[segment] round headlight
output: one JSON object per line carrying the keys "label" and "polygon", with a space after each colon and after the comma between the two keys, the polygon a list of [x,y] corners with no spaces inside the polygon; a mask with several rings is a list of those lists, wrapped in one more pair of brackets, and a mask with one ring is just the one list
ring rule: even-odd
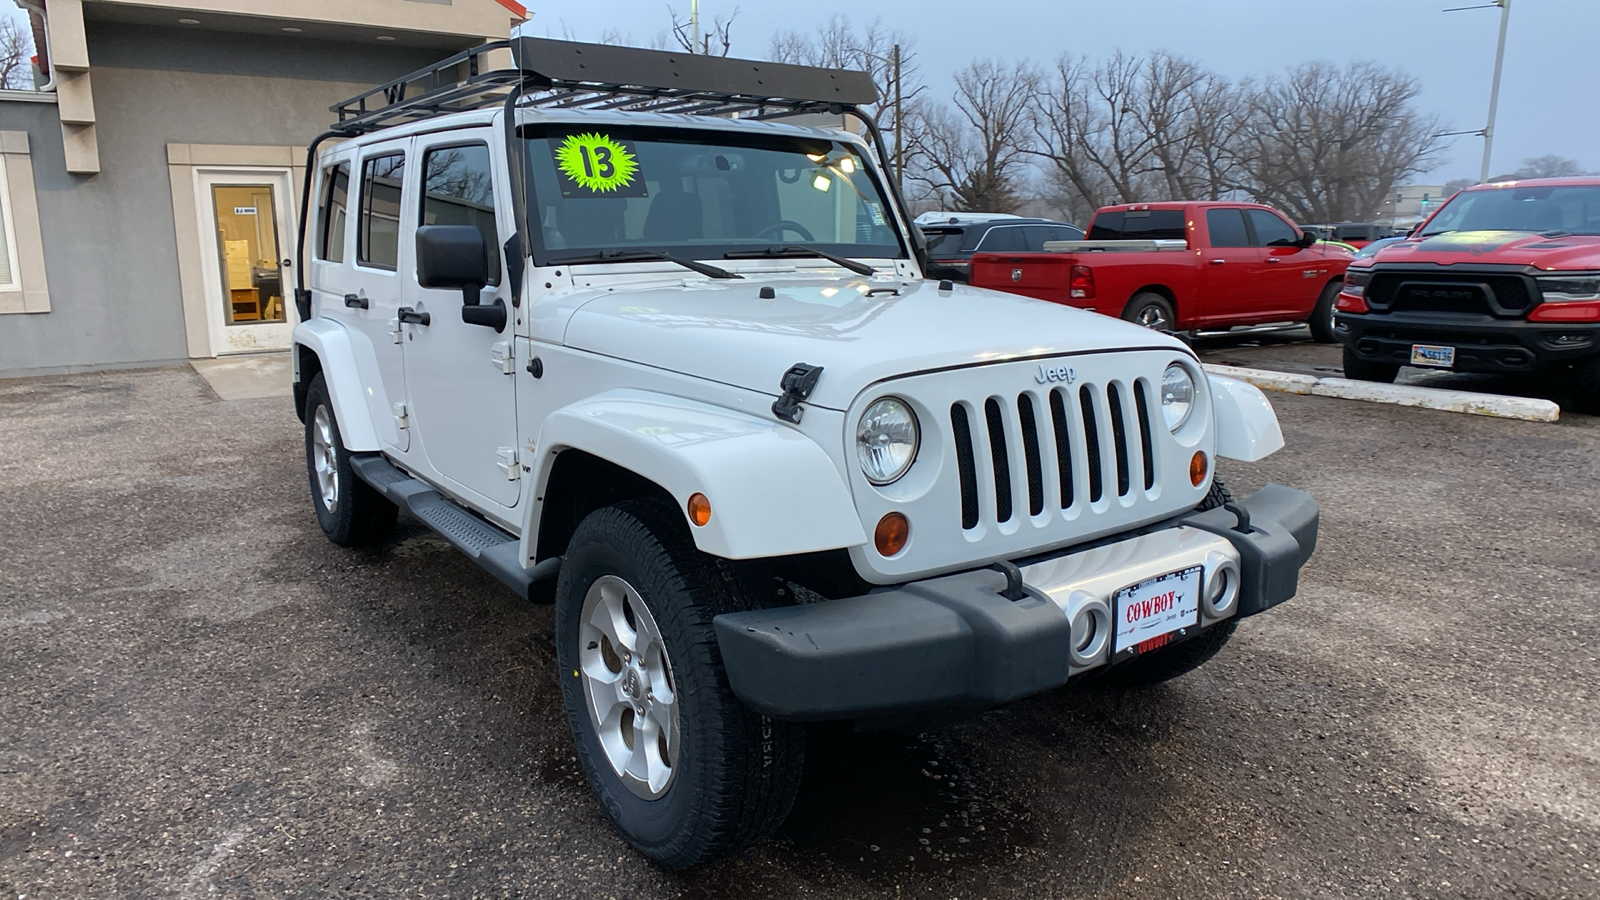
{"label": "round headlight", "polygon": [[1194,405],[1196,387],[1194,379],[1186,367],[1175,362],[1167,367],[1163,376],[1161,391],[1161,408],[1168,429],[1175,432],[1185,424],[1189,417]]}
{"label": "round headlight", "polygon": [[883,398],[872,403],[863,414],[856,429],[856,450],[863,473],[874,485],[888,485],[903,476],[915,460],[919,442],[919,429],[915,415],[906,403],[894,398]]}

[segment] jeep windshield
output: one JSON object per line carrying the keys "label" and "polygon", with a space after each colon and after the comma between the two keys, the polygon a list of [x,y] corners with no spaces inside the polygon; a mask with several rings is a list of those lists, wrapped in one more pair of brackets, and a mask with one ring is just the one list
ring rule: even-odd
{"label": "jeep windshield", "polygon": [[1461,192],[1448,202],[1427,225],[1420,235],[1426,237],[1454,231],[1523,231],[1536,233],[1600,235],[1600,185],[1575,185],[1571,186],[1532,185]]}
{"label": "jeep windshield", "polygon": [[804,259],[807,253],[851,259],[895,259],[907,256],[885,191],[855,145],[823,138],[660,127],[615,127],[608,123],[591,125],[532,125],[521,128],[528,162],[528,189],[536,265],[605,261],[603,251],[616,258],[639,259],[651,254],[682,260],[762,258]]}

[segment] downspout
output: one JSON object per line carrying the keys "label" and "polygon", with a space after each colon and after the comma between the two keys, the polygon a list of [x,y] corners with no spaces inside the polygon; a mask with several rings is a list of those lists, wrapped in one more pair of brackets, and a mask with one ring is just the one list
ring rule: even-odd
{"label": "downspout", "polygon": [[50,44],[48,21],[48,15],[43,3],[26,0],[15,0],[17,6],[27,11],[31,14],[36,14],[44,26],[40,31],[44,38],[45,44],[45,74],[47,78],[45,83],[36,87],[35,90],[41,92],[50,92],[55,90],[56,84],[52,54]]}

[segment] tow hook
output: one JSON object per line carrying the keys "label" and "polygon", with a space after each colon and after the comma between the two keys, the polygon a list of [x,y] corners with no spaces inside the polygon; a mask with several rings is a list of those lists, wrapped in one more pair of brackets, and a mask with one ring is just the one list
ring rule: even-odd
{"label": "tow hook", "polygon": [[796,425],[801,421],[803,413],[801,403],[807,399],[814,389],[824,368],[798,362],[785,372],[780,381],[782,396],[772,404],[772,412],[778,418]]}

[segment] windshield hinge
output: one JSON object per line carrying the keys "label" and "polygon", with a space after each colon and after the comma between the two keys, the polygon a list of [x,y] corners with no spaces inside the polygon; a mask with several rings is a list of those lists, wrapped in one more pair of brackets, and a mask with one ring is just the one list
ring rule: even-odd
{"label": "windshield hinge", "polygon": [[780,383],[782,395],[772,406],[772,413],[780,419],[795,424],[801,421],[803,412],[801,405],[812,393],[824,368],[799,362],[789,368],[782,377]]}
{"label": "windshield hinge", "polygon": [[513,346],[510,341],[493,343],[490,348],[490,355],[491,363],[495,369],[506,375],[514,375],[515,367],[515,362]]}

